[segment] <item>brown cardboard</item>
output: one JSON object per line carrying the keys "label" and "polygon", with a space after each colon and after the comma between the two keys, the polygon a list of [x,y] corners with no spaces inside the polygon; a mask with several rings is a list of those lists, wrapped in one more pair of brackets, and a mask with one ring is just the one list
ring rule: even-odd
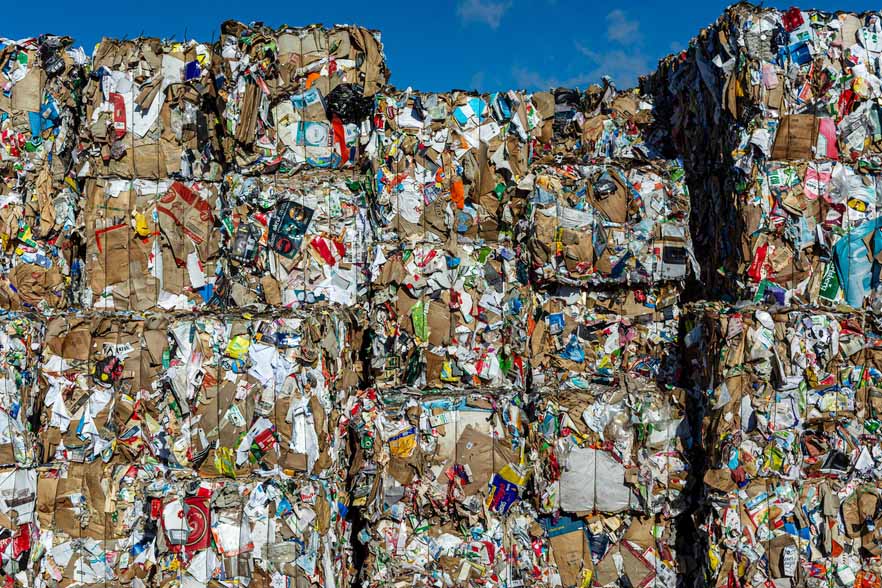
{"label": "brown cardboard", "polygon": [[584,531],[579,530],[555,536],[549,538],[554,559],[560,573],[562,584],[564,588],[578,587],[582,585],[582,579],[586,569],[592,569],[591,554]]}
{"label": "brown cardboard", "polygon": [[816,142],[817,124],[814,115],[786,115],[781,118],[775,137],[772,153],[772,159],[813,159],[813,148]]}

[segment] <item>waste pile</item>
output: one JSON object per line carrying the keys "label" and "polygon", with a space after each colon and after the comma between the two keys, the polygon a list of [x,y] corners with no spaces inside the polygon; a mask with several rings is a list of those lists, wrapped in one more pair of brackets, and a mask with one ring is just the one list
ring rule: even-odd
{"label": "waste pile", "polygon": [[876,304],[876,197],[882,130],[876,103],[882,91],[874,63],[881,48],[876,40],[881,25],[877,12],[860,15],[814,11],[761,9],[743,3],[730,8],[685,51],[666,60],[644,84],[644,89],[655,95],[670,124],[673,144],[686,160],[694,198],[693,237],[703,257],[703,275],[709,284],[723,283],[729,295],[744,295],[779,304],[788,304],[791,299],[813,303],[844,301],[855,308]]}
{"label": "waste pile", "polygon": [[688,229],[689,209],[688,193],[683,182],[683,168],[676,162],[665,161],[660,164],[626,168],[608,164],[572,165],[533,169],[536,175],[529,248],[537,280],[576,285],[607,284],[654,284],[660,282],[685,280],[694,266]]}
{"label": "waste pile", "polygon": [[[66,38],[47,36],[2,44],[4,91],[0,103],[3,149],[2,228],[3,264],[0,348],[3,366],[0,567],[7,586],[87,585],[202,586],[221,584],[350,586],[353,582],[347,429],[340,422],[349,397],[364,388],[363,345],[369,300],[365,265],[373,237],[361,174],[305,169],[296,179],[280,173],[283,166],[305,163],[296,150],[272,155],[267,145],[235,140],[238,121],[240,137],[254,133],[256,120],[271,129],[275,119],[269,105],[292,104],[310,88],[346,118],[347,144],[358,154],[360,127],[350,128],[349,99],[367,100],[366,123],[374,103],[363,87],[374,93],[388,79],[378,35],[355,27],[270,30],[225,22],[220,43],[103,39],[89,58]],[[293,112],[286,131],[304,121]],[[337,116],[327,126],[342,138]],[[349,168],[358,159],[342,157]]]}
{"label": "waste pile", "polygon": [[679,300],[685,280],[696,271],[688,225],[690,205],[681,163],[659,151],[650,99],[634,91],[620,92],[608,80],[579,96],[557,90],[552,146],[531,169],[532,181],[525,240],[532,281],[532,321],[530,336],[530,444],[534,477],[532,498],[551,546],[562,586],[673,585],[687,572],[686,555],[678,551],[677,517],[685,513],[691,499],[686,491],[690,468],[686,454],[693,442],[686,415],[686,392],[677,385]]}
{"label": "waste pile", "polygon": [[583,90],[430,93],[391,85],[379,32],[350,25],[295,27],[224,21],[213,40],[102,39],[89,57],[66,36],[0,41],[0,429],[0,582],[9,587],[118,585],[205,588],[211,586],[677,588],[881,588],[878,388],[882,390],[882,297],[878,185],[882,187],[881,16],[736,5],[632,89],[622,91],[607,77]]}
{"label": "waste pile", "polygon": [[55,317],[45,325],[40,390],[31,422],[38,424],[39,467],[35,470],[37,526],[31,532],[31,562],[46,579],[69,577],[87,583],[140,581],[158,585],[177,577],[193,585],[204,585],[219,573],[229,578],[301,576],[320,583],[346,580],[345,471],[335,417],[339,398],[356,386],[358,378],[354,360],[360,334],[351,316],[326,310],[314,313],[246,319],[239,317]]}
{"label": "waste pile", "polygon": [[226,174],[220,193],[220,239],[222,266],[219,276],[215,278],[217,303],[226,308],[263,309],[294,308],[331,303],[352,309],[368,300],[368,266],[373,238],[369,202],[358,176],[327,170],[306,170],[293,177]]}
{"label": "waste pile", "polygon": [[47,313],[69,304],[80,280],[82,265],[77,253],[81,246],[79,231],[81,196],[75,177],[75,163],[88,58],[82,50],[73,46],[73,38],[42,34],[36,38],[17,40],[0,38],[0,181],[0,300],[2,308]]}
{"label": "waste pile", "polygon": [[[674,384],[679,312],[677,286],[661,285],[649,290],[619,288],[611,292],[591,292],[562,287],[534,294],[536,322],[531,336],[532,406],[535,415],[531,421],[530,437],[535,477],[535,502],[544,519],[564,586],[627,581],[634,585],[654,582],[669,585],[681,571],[676,550],[675,520],[690,502],[685,492],[690,467],[685,453],[692,441],[686,414],[686,393]],[[615,563],[625,557],[624,569]]]}
{"label": "waste pile", "polygon": [[224,155],[219,124],[219,103],[212,45],[195,41],[167,42],[153,38],[122,41],[105,38],[94,49],[87,85],[84,89],[78,176],[160,180],[173,176],[219,181],[224,171]]}
{"label": "waste pile", "polygon": [[224,150],[233,170],[248,174],[291,173],[304,167],[337,168],[354,166],[363,155],[362,140],[364,134],[369,134],[375,94],[384,86],[389,77],[379,32],[353,26],[337,26],[327,29],[319,25],[303,28],[282,27],[273,29],[260,23],[250,25],[228,20],[221,25],[219,44],[215,48],[217,66],[214,73],[220,101],[220,121],[224,134]]}
{"label": "waste pile", "polygon": [[353,438],[350,462],[352,508],[358,509],[364,525],[353,537],[353,547],[363,551],[362,585],[549,585],[558,576],[534,508],[526,501],[529,477],[525,396],[528,384],[529,275],[523,254],[519,224],[525,211],[529,188],[518,184],[528,172],[531,146],[541,134],[543,122],[528,94],[512,92],[484,96],[466,93],[430,94],[386,88],[377,95],[372,134],[365,150],[371,161],[365,181],[373,239],[366,269],[370,291],[369,341],[366,366],[372,386],[349,399],[345,423]]}
{"label": "waste pile", "polygon": [[[495,585],[588,585],[596,581],[675,581],[678,570],[671,522],[683,509],[679,495],[689,471],[681,452],[682,393],[656,384],[656,377],[671,370],[664,345],[676,343],[678,285],[693,268],[688,230],[689,203],[678,162],[652,159],[650,102],[607,85],[589,90],[479,95],[384,91],[377,98],[376,127],[367,151],[373,162],[368,194],[375,241],[368,259],[371,300],[369,361],[373,387],[353,400],[351,425],[361,440],[351,459],[364,526],[356,538],[366,548],[364,581],[373,585],[403,582],[410,578],[453,585],[480,578]],[[591,420],[599,434],[572,434],[573,423],[560,424],[569,406],[602,408],[612,399],[619,404],[619,422],[632,442],[615,453],[602,434],[613,413]],[[594,505],[562,502],[556,488],[565,481],[577,488],[588,477],[617,488],[626,501]],[[576,241],[588,229],[596,232],[596,256],[590,244],[570,276],[560,243]],[[663,433],[639,439],[628,424],[649,412]],[[646,379],[632,391],[616,375],[623,366]],[[615,467],[601,478],[587,460],[597,453]],[[567,405],[550,402],[554,388],[568,387]],[[595,293],[588,287],[604,280],[613,290]],[[581,549],[595,536],[592,556]],[[627,286],[630,281],[645,284],[644,290]]]}
{"label": "waste pile", "polygon": [[353,538],[367,550],[362,585],[379,586],[415,582],[421,585],[467,585],[479,582],[502,586],[520,583],[539,586],[551,584],[557,576],[535,509],[524,499],[529,473],[526,437],[527,422],[522,396],[516,393],[473,393],[418,395],[403,390],[398,394],[369,389],[350,397],[344,421],[354,438],[350,468],[356,472],[351,494],[352,508],[361,508],[366,526]]}
{"label": "waste pile", "polygon": [[879,573],[876,525],[878,500],[878,389],[882,375],[878,359],[882,350],[878,318],[870,313],[809,309],[797,306],[741,305],[733,308],[720,303],[699,303],[687,309],[687,344],[697,384],[705,391],[704,445],[707,449],[707,469],[703,478],[707,496],[702,524],[706,535],[708,586],[772,584],[776,586],[870,586]]}
{"label": "waste pile", "polygon": [[730,8],[682,52],[666,59],[641,87],[655,97],[658,116],[670,130],[669,146],[683,157],[692,200],[692,235],[701,265],[702,284],[692,297],[710,299],[686,307],[681,324],[682,355],[680,367],[696,395],[692,421],[702,422],[701,457],[694,465],[694,477],[702,480],[693,516],[699,531],[703,578],[695,578],[703,586],[877,586],[880,578],[874,525],[878,494],[875,398],[880,372],[875,360],[878,347],[877,177],[879,173],[878,67],[880,14],[851,14],[791,9],[779,10],[740,4]]}
{"label": "waste pile", "polygon": [[82,298],[83,307],[110,310],[195,310],[211,306],[223,282],[221,249],[222,235],[221,184],[201,181],[103,178],[91,178],[84,181],[85,277]]}

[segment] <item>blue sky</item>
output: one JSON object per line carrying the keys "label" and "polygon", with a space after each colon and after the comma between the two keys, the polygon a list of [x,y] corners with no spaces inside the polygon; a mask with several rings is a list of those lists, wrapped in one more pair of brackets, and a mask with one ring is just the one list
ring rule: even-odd
{"label": "blue sky", "polygon": [[[282,24],[301,26],[317,22],[358,24],[381,30],[394,85],[428,91],[471,89],[490,91],[513,88],[540,89],[561,85],[585,87],[605,73],[613,76],[620,88],[632,85],[640,73],[651,71],[659,58],[686,46],[690,38],[720,15],[727,3],[713,0],[639,0],[631,2],[579,2],[568,0],[384,0],[338,0],[331,2],[214,0],[82,2],[46,0],[39,2],[14,2],[5,7],[0,36],[19,38],[46,32],[73,36],[89,53],[102,35],[120,37],[151,36],[216,40],[222,20],[260,21],[275,26]],[[829,10],[861,11],[882,9],[882,2],[855,0],[836,2],[813,0],[807,7]],[[792,3],[771,1],[765,5],[786,8]]]}

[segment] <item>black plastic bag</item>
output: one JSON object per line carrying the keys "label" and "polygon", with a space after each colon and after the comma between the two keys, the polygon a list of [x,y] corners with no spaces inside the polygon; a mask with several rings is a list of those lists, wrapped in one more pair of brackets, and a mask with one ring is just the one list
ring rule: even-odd
{"label": "black plastic bag", "polygon": [[340,84],[331,91],[326,98],[328,119],[332,119],[334,115],[338,116],[343,123],[358,123],[371,115],[373,107],[373,98],[363,96],[363,89],[360,85],[348,84]]}

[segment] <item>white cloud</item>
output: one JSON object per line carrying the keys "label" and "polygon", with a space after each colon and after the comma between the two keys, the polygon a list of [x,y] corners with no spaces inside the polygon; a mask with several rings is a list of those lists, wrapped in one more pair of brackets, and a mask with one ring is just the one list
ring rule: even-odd
{"label": "white cloud", "polygon": [[568,87],[585,86],[593,82],[598,82],[601,78],[592,72],[578,75],[567,78],[560,78],[553,76],[545,76],[535,71],[519,66],[512,67],[512,75],[518,88],[530,90],[547,90],[560,87]]}
{"label": "white cloud", "polygon": [[608,13],[606,17],[607,29],[606,37],[610,40],[622,44],[629,44],[641,40],[639,21],[629,19],[625,12],[619,9],[615,9]]}
{"label": "white cloud", "polygon": [[619,48],[598,53],[576,42],[576,51],[584,57],[580,73],[569,77],[547,76],[533,70],[518,66],[512,67],[512,74],[517,86],[530,90],[546,90],[559,87],[578,87],[583,88],[593,83],[600,83],[602,76],[610,76],[618,88],[624,89],[636,85],[639,77],[652,71],[650,60],[639,49],[625,50]]}
{"label": "white cloud", "polygon": [[610,76],[618,88],[626,88],[636,86],[639,76],[649,73],[653,69],[650,58],[642,50],[643,40],[639,21],[630,19],[626,13],[619,9],[614,9],[606,15],[606,36],[610,43],[604,43],[602,49],[597,51],[585,45],[575,42],[576,54],[583,58],[571,60],[571,70],[580,72],[569,77],[546,76],[536,71],[517,66],[512,69],[512,74],[517,85],[522,88],[535,90],[539,89],[544,90],[560,87],[584,87],[592,83],[599,83],[603,76]]}
{"label": "white cloud", "polygon": [[633,48],[629,50],[616,49],[602,52],[596,52],[576,43],[577,50],[589,60],[598,79],[604,75],[610,76],[615,82],[618,88],[625,88],[636,85],[639,76],[649,73],[652,69],[650,61],[640,50]]}
{"label": "white cloud", "polygon": [[539,89],[544,90],[555,86],[557,80],[542,75],[535,71],[519,66],[512,67],[512,75],[518,88],[528,89]]}
{"label": "white cloud", "polygon": [[470,89],[481,91],[484,85],[485,79],[485,71],[476,71],[472,76],[470,82]]}
{"label": "white cloud", "polygon": [[511,0],[498,1],[488,0],[459,0],[457,7],[457,13],[460,19],[465,23],[472,22],[483,23],[493,29],[498,28],[504,15],[511,8]]}

